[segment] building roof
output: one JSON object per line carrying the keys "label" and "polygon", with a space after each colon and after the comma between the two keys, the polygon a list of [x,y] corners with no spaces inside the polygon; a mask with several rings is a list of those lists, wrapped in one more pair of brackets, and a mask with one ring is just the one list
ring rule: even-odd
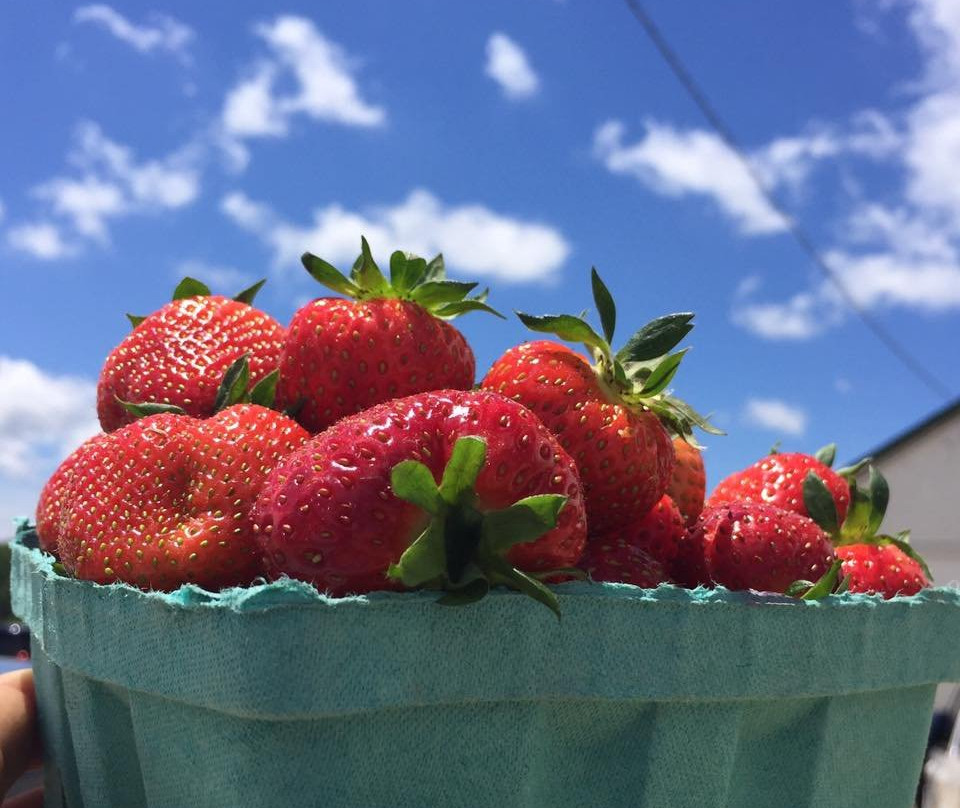
{"label": "building roof", "polygon": [[922,434],[934,429],[943,422],[960,413],[960,397],[918,423],[897,434],[881,445],[866,453],[861,457],[878,459],[914,439]]}

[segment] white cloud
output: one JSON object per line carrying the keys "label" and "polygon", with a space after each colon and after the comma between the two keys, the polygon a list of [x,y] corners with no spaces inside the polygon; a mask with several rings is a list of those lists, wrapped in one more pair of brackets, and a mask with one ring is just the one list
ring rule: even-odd
{"label": "white cloud", "polygon": [[0,356],[0,386],[5,392],[0,401],[0,478],[19,480],[24,478],[44,480],[66,455],[86,439],[100,431],[96,413],[96,386],[93,381],[74,377],[50,374],[26,360]]}
{"label": "white cloud", "polygon": [[[97,124],[85,121],[77,129],[70,161],[78,171],[76,175],[55,177],[35,187],[32,194],[47,204],[50,214],[67,219],[79,236],[102,243],[109,242],[109,221],[119,217],[177,209],[192,203],[200,193],[199,153],[195,147],[188,147],[158,160],[138,161],[131,149],[107,138]],[[48,224],[18,227],[20,245],[33,245],[35,254],[48,253],[42,257],[56,257],[58,242],[53,226]],[[61,249],[58,254],[68,254]]]}
{"label": "white cloud", "polygon": [[[364,100],[356,80],[357,64],[340,46],[323,35],[309,19],[290,15],[280,15],[271,23],[257,25],[253,30],[269,47],[270,57],[260,60],[247,71],[247,76],[227,93],[221,116],[223,138],[235,167],[242,168],[249,158],[241,140],[260,137],[282,137],[288,135],[291,118],[301,114],[316,120],[367,128],[384,125],[387,116],[385,109]],[[281,86],[292,80],[294,86],[291,92]]]}
{"label": "white cloud", "polygon": [[198,259],[188,259],[178,263],[173,274],[178,280],[188,276],[204,282],[216,293],[231,296],[253,285],[257,281],[251,274],[230,266],[211,264]]}
{"label": "white cloud", "polygon": [[73,255],[77,251],[75,246],[65,242],[58,227],[48,222],[38,222],[21,224],[10,228],[5,235],[8,246],[16,250],[27,253],[35,258],[42,260],[53,260]]}
{"label": "white cloud", "polygon": [[807,415],[802,409],[777,399],[752,398],[747,401],[743,413],[743,421],[750,425],[775,432],[788,434],[794,436],[800,436],[805,432],[807,424]]}
{"label": "white cloud", "polygon": [[195,35],[190,27],[171,17],[158,14],[152,14],[149,25],[137,25],[106,4],[94,4],[79,7],[74,14],[74,21],[78,23],[89,22],[101,26],[114,36],[142,53],[151,53],[155,51],[165,51],[175,55],[183,61],[189,61],[188,48]]}
{"label": "white cloud", "polygon": [[503,33],[496,32],[487,40],[486,51],[487,60],[485,68],[486,74],[498,83],[506,96],[514,100],[521,100],[531,97],[537,93],[540,83],[538,76],[530,65],[525,52],[519,45]]}
{"label": "white cloud", "polygon": [[798,293],[782,303],[772,302],[752,302],[749,296],[744,296],[735,304],[731,313],[731,318],[734,323],[759,336],[769,339],[798,340],[812,337],[821,333],[835,321],[837,315],[832,308],[827,308],[817,295],[810,293]]}
{"label": "white cloud", "polygon": [[6,211],[5,206],[2,200],[0,200],[0,222],[2,222],[5,217]]}
{"label": "white cloud", "polygon": [[309,250],[334,263],[349,264],[357,255],[361,233],[379,250],[401,249],[426,256],[442,252],[449,266],[463,271],[511,282],[539,281],[553,277],[567,258],[571,247],[559,231],[546,224],[514,218],[478,204],[448,206],[428,191],[418,189],[398,204],[372,207],[365,211],[350,211],[335,203],[315,210],[310,224],[299,225],[282,220],[266,205],[254,201],[238,192],[227,195],[221,202],[221,210],[239,225],[256,234],[273,252],[274,265],[279,268],[296,265],[303,251]]}

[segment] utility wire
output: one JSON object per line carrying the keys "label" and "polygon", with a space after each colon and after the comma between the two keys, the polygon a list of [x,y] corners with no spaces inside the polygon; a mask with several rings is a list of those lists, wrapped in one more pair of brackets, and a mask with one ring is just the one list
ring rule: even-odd
{"label": "utility wire", "polygon": [[845,283],[836,273],[819,250],[806,230],[786,209],[769,189],[730,127],[726,124],[676,52],[666,40],[654,21],[638,0],[625,0],[626,5],[644,30],[661,56],[709,124],[740,161],[761,194],[775,213],[780,216],[789,232],[818,269],[834,286],[845,303],[874,335],[901,363],[913,375],[931,392],[946,401],[953,399],[952,389],[933,373],[858,302]]}

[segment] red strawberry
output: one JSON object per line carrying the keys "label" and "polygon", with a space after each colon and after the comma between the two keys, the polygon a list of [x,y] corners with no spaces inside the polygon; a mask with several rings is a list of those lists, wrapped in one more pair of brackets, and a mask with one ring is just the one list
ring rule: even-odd
{"label": "red strawberry", "polygon": [[98,413],[103,429],[109,432],[134,421],[137,416],[127,410],[118,400],[173,405],[182,409],[186,414],[201,418],[213,415],[219,386],[228,368],[243,355],[248,357],[251,383],[255,384],[265,379],[279,364],[284,328],[271,317],[249,304],[259,285],[243,292],[235,299],[210,294],[208,289],[197,281],[187,279],[178,286],[174,300],[145,318],[131,318],[137,323],[132,331],[108,356],[98,382]]}
{"label": "red strawberry", "polygon": [[36,510],[36,528],[40,548],[45,551],[54,555],[58,554],[57,547],[66,494],[73,478],[75,467],[91,445],[100,436],[95,436],[86,441],[64,460],[45,484],[40,494]]}
{"label": "red strawberry", "polygon": [[878,594],[887,599],[900,595],[912,595],[930,585],[921,563],[909,556],[894,544],[852,544],[836,548],[836,555],[842,561],[841,576],[849,576],[849,591],[859,593]]}
{"label": "red strawberry", "polygon": [[615,316],[612,298],[594,269],[593,274],[594,295],[604,326],[605,338],[598,335],[583,319],[567,315],[536,317],[520,314],[522,321],[532,329],[583,342],[590,350],[597,364],[591,365],[584,357],[557,343],[540,341],[512,348],[496,361],[482,383],[482,388],[493,390],[522,403],[537,413],[577,462],[584,488],[590,534],[601,536],[634,523],[650,511],[667,489],[674,464],[674,449],[661,418],[680,434],[689,433],[693,424],[710,430],[709,425],[686,405],[664,394],[683,352],[664,357],[691,329],[692,314],[668,315],[642,328],[615,357],[610,346]]}
{"label": "red strawberry", "polygon": [[800,453],[772,453],[744,470],[728,476],[718,485],[707,501],[707,505],[714,506],[732,502],[760,502],[774,505],[805,516],[809,515],[804,502],[803,485],[809,472],[816,474],[826,485],[833,496],[839,522],[844,520],[850,501],[849,484],[846,479],[814,456]]}
{"label": "red strawberry", "polygon": [[349,279],[327,263],[308,253],[303,256],[304,267],[320,282],[350,298],[318,298],[295,312],[284,344],[280,378],[277,388],[277,407],[296,411],[299,422],[312,432],[319,432],[343,417],[383,402],[419,392],[441,389],[470,389],[474,384],[475,358],[463,335],[445,320],[470,310],[491,310],[480,298],[465,298],[477,284],[446,281],[441,255],[430,262],[396,251],[391,258],[391,278],[388,283],[371,257],[366,240],[362,241],[363,251]]}
{"label": "red strawberry", "polygon": [[[531,573],[574,566],[582,554],[586,531],[580,487],[574,463],[531,411],[490,392],[435,391],[388,402],[341,420],[283,460],[269,477],[253,512],[268,572],[273,578],[284,574],[309,581],[335,595],[409,586],[482,584],[460,575],[483,572],[490,583],[516,583],[517,573],[511,565]],[[554,523],[548,520],[526,538],[537,539],[516,544],[504,512],[520,499],[557,500],[548,494],[567,498]],[[436,540],[447,549],[429,555],[432,573],[423,578],[407,553]],[[463,471],[466,435],[485,441],[485,458],[468,473]],[[447,497],[457,475],[465,480],[453,501]]]}
{"label": "red strawberry", "polygon": [[189,581],[210,589],[247,583],[261,571],[248,512],[266,476],[282,456],[303,444],[309,435],[287,416],[259,406],[242,404],[231,407],[206,420],[166,413],[150,416],[92,440],[74,460],[72,479],[64,496],[65,506],[59,538],[60,557],[66,569],[77,577],[103,583],[122,581],[145,588],[169,590]]}
{"label": "red strawberry", "polygon": [[701,451],[682,438],[673,438],[675,454],[675,464],[667,491],[682,515],[687,525],[692,525],[700,514],[704,506],[706,479],[704,463]]}
{"label": "red strawberry", "polygon": [[811,519],[775,506],[762,503],[731,503],[723,506],[706,506],[692,534],[690,545],[694,553],[693,559],[685,556],[682,577],[689,586],[691,576],[695,583],[713,582],[733,590],[751,589],[770,592],[784,592],[797,580],[817,581],[828,571],[834,560],[834,553],[827,535]]}
{"label": "red strawberry", "polygon": [[687,538],[687,532],[680,512],[669,495],[664,495],[646,515],[632,524],[602,536],[593,535],[589,544],[599,543],[622,542],[635,546],[667,568],[677,556],[681,546]]}
{"label": "red strawberry", "polygon": [[629,583],[644,588],[654,588],[663,583],[671,583],[670,579],[661,563],[635,545],[624,539],[615,539],[610,541],[594,541],[590,542],[579,565],[594,581],[599,581]]}

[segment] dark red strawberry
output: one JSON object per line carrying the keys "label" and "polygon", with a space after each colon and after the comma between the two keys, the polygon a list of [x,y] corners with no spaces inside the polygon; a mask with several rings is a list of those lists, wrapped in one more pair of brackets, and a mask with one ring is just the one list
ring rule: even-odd
{"label": "dark red strawberry", "polygon": [[842,562],[842,576],[849,576],[848,588],[850,592],[881,595],[887,599],[900,595],[912,595],[931,585],[921,563],[908,555],[894,544],[851,544],[836,548],[836,555]]}
{"label": "dark red strawberry", "polygon": [[201,418],[213,415],[218,389],[228,368],[246,354],[249,364],[249,382],[257,385],[279,366],[284,330],[273,318],[249,304],[262,283],[243,292],[235,299],[210,294],[210,290],[199,282],[188,278],[177,287],[173,300],[149,316],[132,318],[135,328],[109,355],[100,374],[97,393],[99,418],[103,429],[108,432],[133,422],[137,417],[120,402],[174,405],[190,416]]}
{"label": "dark red strawberry", "polygon": [[[800,453],[772,453],[744,470],[734,473],[721,481],[706,503],[713,506],[731,502],[756,502],[770,504],[805,516],[809,515],[804,503],[803,486],[808,473],[813,472],[823,481],[833,496],[839,520],[843,522],[850,500],[849,484],[846,478],[833,470],[816,456]],[[832,460],[834,448],[831,444],[818,454]]]}
{"label": "dark red strawberry", "polygon": [[609,541],[593,541],[589,543],[579,565],[593,581],[628,583],[644,588],[654,588],[663,583],[672,583],[661,563],[635,545],[624,539],[613,539]]}
{"label": "dark red strawberry", "polygon": [[685,558],[684,583],[715,583],[733,590],[752,590],[785,593],[797,580],[818,581],[831,567],[835,558],[828,535],[809,518],[768,504],[748,502],[706,507],[691,534],[691,546],[696,554],[693,559]]}
{"label": "dark red strawberry", "polygon": [[664,421],[679,434],[688,434],[695,425],[712,431],[711,426],[684,403],[665,394],[684,352],[666,355],[691,329],[692,314],[674,314],[653,321],[634,335],[616,356],[610,346],[616,314],[611,296],[594,269],[593,276],[594,297],[601,315],[605,338],[597,334],[583,319],[567,315],[536,317],[520,314],[522,321],[533,330],[557,334],[567,340],[583,342],[590,350],[596,364],[591,365],[584,357],[557,343],[538,341],[512,348],[497,360],[481,384],[484,389],[494,390],[534,410],[577,462],[585,492],[590,534],[602,536],[642,519],[666,491],[674,464],[674,449]]}
{"label": "dark red strawberry", "polygon": [[497,314],[483,302],[483,296],[466,298],[477,284],[446,281],[442,256],[429,261],[396,251],[390,259],[390,282],[382,274],[363,239],[363,251],[348,279],[328,263],[308,253],[303,256],[303,264],[314,278],[347,298],[319,298],[295,312],[284,344],[280,378],[277,389],[277,407],[295,411],[299,422],[312,432],[320,432],[344,416],[386,401],[424,391],[443,389],[469,389],[474,385],[475,363],[473,352],[460,332],[445,320],[467,311],[484,310]]}
{"label": "dark red strawberry", "polygon": [[687,539],[687,531],[682,517],[677,507],[668,495],[664,495],[648,513],[634,523],[605,535],[591,537],[589,544],[606,544],[623,542],[635,546],[654,559],[666,568],[670,566],[680,551],[681,546]]}
{"label": "dark red strawberry", "polygon": [[[535,416],[522,406],[490,392],[434,391],[388,402],[341,420],[283,460],[270,475],[253,512],[269,575],[287,575],[309,581],[334,595],[421,586],[461,589],[500,583],[518,585],[518,569],[533,573],[574,566],[582,554],[586,533],[581,490],[574,463]],[[531,515],[529,529],[516,525],[517,503],[555,509],[565,497],[566,504],[550,520]]]}
{"label": "dark red strawberry", "polygon": [[206,420],[166,413],[153,415],[92,440],[74,460],[72,479],[63,498],[66,507],[60,524],[59,551],[64,567],[77,577],[103,583],[122,581],[144,588],[170,590],[188,581],[210,589],[249,583],[260,571],[260,554],[254,543],[249,511],[266,476],[283,456],[303,444],[308,435],[297,423],[277,412],[256,405],[240,404],[227,409]]}
{"label": "dark red strawberry", "polygon": [[40,548],[45,551],[54,555],[58,554],[57,546],[64,509],[65,495],[73,478],[75,467],[90,446],[100,436],[96,436],[87,440],[64,460],[45,484],[40,494],[36,510],[36,528]]}
{"label": "dark red strawberry", "polygon": [[673,439],[675,454],[675,463],[667,491],[682,515],[687,525],[692,525],[699,516],[704,506],[706,482],[705,468],[701,451],[686,440],[678,437]]}

